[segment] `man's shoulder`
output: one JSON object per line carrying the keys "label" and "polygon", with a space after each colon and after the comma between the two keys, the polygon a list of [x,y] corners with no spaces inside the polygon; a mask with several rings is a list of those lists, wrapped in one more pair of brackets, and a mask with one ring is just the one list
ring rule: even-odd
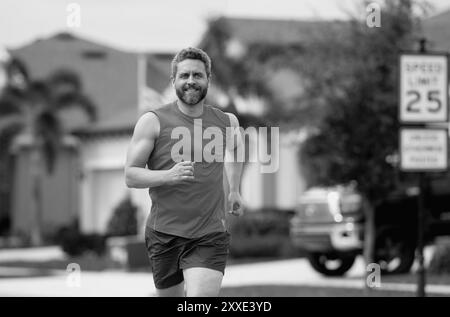
{"label": "man's shoulder", "polygon": [[232,126],[238,125],[238,121],[237,117],[234,113],[230,112],[226,112],[218,108],[219,107],[210,106],[213,111],[214,111],[222,118],[228,121],[229,121]]}
{"label": "man's shoulder", "polygon": [[225,112],[216,106],[210,105],[205,105],[210,108],[212,113],[218,117],[222,120],[225,120],[227,123],[230,119],[230,113],[226,112]]}
{"label": "man's shoulder", "polygon": [[139,119],[147,121],[148,120],[152,121],[153,120],[160,121],[160,117],[165,114],[167,114],[171,111],[171,107],[172,103],[168,103],[148,110],[141,114]]}
{"label": "man's shoulder", "polygon": [[149,122],[154,121],[159,121],[158,118],[157,114],[153,111],[146,111],[139,116],[138,121],[138,122],[141,121]]}
{"label": "man's shoulder", "polygon": [[226,114],[225,112],[218,107],[214,105],[210,105],[204,104],[206,105],[204,106],[209,108],[216,113],[225,114]]}
{"label": "man's shoulder", "polygon": [[140,115],[135,126],[135,133],[137,132],[142,134],[152,134],[156,133],[159,129],[160,124],[158,116],[153,112],[151,110]]}
{"label": "man's shoulder", "polygon": [[222,115],[225,115],[230,117],[231,115],[231,117],[236,116],[231,112],[227,112],[223,111],[220,107],[213,105],[205,105],[210,108],[214,111],[214,112],[219,113]]}

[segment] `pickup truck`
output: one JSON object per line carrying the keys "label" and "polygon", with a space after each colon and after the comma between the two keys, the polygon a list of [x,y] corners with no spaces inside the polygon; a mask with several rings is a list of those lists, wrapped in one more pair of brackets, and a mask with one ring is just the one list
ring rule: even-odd
{"label": "pickup truck", "polygon": [[[362,197],[353,186],[336,186],[334,187],[314,187],[304,192],[301,196],[293,217],[290,221],[290,234],[293,244],[307,254],[309,262],[316,271],[328,276],[337,276],[344,275],[352,266],[357,256],[363,252],[364,230],[364,217]],[[408,187],[403,191],[392,194],[375,207],[375,260],[380,266],[382,273],[387,274],[407,273],[414,263],[417,241],[418,197],[419,187]],[[426,215],[425,220],[425,244],[432,244],[436,236],[450,235],[450,178],[436,178],[429,181],[429,188],[425,196]]]}

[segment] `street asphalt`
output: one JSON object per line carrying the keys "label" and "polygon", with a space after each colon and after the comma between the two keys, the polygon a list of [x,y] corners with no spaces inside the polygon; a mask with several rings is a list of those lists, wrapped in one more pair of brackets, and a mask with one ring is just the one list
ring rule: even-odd
{"label": "street asphalt", "polygon": [[[46,248],[23,250],[0,250],[0,296],[17,297],[31,296],[58,297],[146,297],[155,295],[155,291],[152,274],[145,272],[128,272],[121,270],[111,270],[98,272],[86,271],[74,271],[68,272],[60,270],[52,271],[50,275],[41,276],[29,268],[20,268],[2,267],[1,262],[6,260],[49,259],[64,256],[58,248],[50,247]],[[223,287],[259,285],[287,285],[365,289],[365,278],[364,261],[359,257],[345,278],[331,278],[323,276],[313,270],[305,258],[294,259],[231,265],[227,266],[223,282]],[[416,285],[410,284],[384,283],[381,279],[381,288],[386,290],[415,291]],[[427,285],[427,292],[450,296],[450,285]],[[430,256],[426,253],[426,259]]]}

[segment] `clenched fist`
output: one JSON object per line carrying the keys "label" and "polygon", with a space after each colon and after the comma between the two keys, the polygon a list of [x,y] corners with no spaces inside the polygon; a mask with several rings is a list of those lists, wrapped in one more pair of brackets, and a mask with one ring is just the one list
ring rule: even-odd
{"label": "clenched fist", "polygon": [[237,192],[230,192],[229,196],[228,197],[228,201],[231,207],[231,210],[227,211],[231,214],[235,216],[242,216],[244,212],[244,208],[240,194]]}
{"label": "clenched fist", "polygon": [[190,161],[183,161],[176,164],[169,170],[169,174],[168,176],[169,180],[169,184],[176,184],[180,183],[184,181],[194,180],[194,163]]}

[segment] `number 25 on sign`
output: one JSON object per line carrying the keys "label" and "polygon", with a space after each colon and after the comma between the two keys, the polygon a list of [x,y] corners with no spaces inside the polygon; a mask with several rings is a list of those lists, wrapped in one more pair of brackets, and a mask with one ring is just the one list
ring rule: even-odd
{"label": "number 25 on sign", "polygon": [[404,123],[421,123],[444,122],[448,121],[448,76],[447,55],[429,54],[405,54],[400,56],[400,121]]}

